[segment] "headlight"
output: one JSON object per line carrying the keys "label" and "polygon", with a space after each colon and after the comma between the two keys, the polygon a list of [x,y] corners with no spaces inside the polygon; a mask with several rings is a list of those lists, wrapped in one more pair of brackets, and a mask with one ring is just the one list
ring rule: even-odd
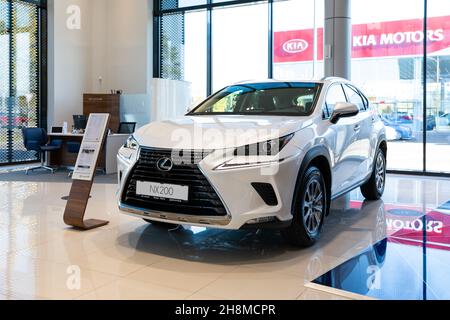
{"label": "headlight", "polygon": [[290,134],[281,138],[267,141],[250,145],[248,145],[235,149],[234,154],[236,156],[274,156],[278,154],[289,142],[294,136],[294,134]]}
{"label": "headlight", "polygon": [[273,165],[271,164],[278,163],[283,160],[276,157],[289,142],[293,138],[295,134],[291,134],[281,138],[236,148],[234,151],[234,158],[229,160],[215,168],[215,170],[223,170],[240,168]]}
{"label": "headlight", "polygon": [[139,148],[139,144],[138,143],[133,136],[130,136],[127,140],[125,144],[124,143],[124,148],[135,150],[137,150]]}

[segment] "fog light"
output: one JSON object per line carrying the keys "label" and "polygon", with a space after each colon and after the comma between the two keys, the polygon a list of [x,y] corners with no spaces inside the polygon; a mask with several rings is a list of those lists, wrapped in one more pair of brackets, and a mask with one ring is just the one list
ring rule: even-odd
{"label": "fog light", "polygon": [[276,221],[276,218],[274,217],[262,217],[264,218],[259,218],[253,219],[248,221],[247,224],[259,224],[272,222]]}

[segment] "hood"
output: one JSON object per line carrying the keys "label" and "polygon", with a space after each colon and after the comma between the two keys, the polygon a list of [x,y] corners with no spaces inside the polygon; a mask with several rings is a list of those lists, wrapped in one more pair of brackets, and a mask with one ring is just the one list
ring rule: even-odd
{"label": "hood", "polygon": [[168,149],[201,150],[236,148],[244,145],[267,141],[285,136],[300,130],[313,123],[309,118],[299,117],[269,116],[253,116],[233,115],[205,116],[186,116],[178,119],[152,123],[141,128],[133,135],[141,146]]}

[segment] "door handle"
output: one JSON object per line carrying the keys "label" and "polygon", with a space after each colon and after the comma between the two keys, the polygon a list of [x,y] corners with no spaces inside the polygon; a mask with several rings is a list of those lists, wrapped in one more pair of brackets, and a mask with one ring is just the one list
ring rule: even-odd
{"label": "door handle", "polygon": [[360,131],[361,127],[360,125],[355,125],[354,130],[356,132]]}

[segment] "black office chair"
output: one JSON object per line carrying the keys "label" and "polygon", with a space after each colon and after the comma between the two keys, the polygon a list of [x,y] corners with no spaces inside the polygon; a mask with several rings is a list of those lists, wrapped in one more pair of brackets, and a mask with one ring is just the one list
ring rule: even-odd
{"label": "black office chair", "polygon": [[48,140],[47,134],[45,130],[41,128],[23,128],[22,130],[24,145],[27,151],[35,151],[41,153],[41,164],[39,167],[31,168],[26,170],[26,175],[31,171],[42,169],[48,170],[54,174],[54,169],[49,167],[45,165],[45,157],[46,153],[56,151],[61,149],[62,144],[62,140],[54,140],[49,144],[47,144]]}
{"label": "black office chair", "polygon": [[133,122],[121,122],[119,126],[118,133],[121,134],[132,134],[136,131],[135,130],[137,123]]}

